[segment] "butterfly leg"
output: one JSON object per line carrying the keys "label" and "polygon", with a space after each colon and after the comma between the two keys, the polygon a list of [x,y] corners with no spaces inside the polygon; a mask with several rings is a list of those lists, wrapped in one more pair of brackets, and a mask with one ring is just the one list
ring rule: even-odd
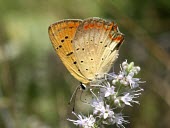
{"label": "butterfly leg", "polygon": [[113,79],[114,77],[114,73],[113,75],[111,74],[105,73],[105,79],[106,81],[110,79]]}
{"label": "butterfly leg", "polygon": [[104,79],[107,80],[107,75],[109,74],[105,73],[104,74]]}
{"label": "butterfly leg", "polygon": [[98,99],[98,98],[94,92],[93,92],[91,88],[90,91],[93,95],[95,97]]}

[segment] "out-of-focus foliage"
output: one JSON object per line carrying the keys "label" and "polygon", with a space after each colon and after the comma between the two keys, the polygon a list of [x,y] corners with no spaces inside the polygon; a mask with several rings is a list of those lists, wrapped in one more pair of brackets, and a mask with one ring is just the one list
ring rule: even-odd
{"label": "out-of-focus foliage", "polygon": [[[55,0],[12,0],[0,0],[0,86],[0,128],[67,128],[74,127],[66,119],[71,116],[72,107],[67,104],[75,87],[80,84],[67,71],[55,53],[49,40],[47,30],[49,25],[59,20],[71,18],[82,19],[89,17],[99,17],[107,19],[115,20],[118,24],[121,32],[125,34],[126,40],[121,48],[119,58],[115,65],[115,72],[119,68],[119,64],[126,59],[133,61],[142,68],[141,77],[142,79],[148,81],[143,86],[145,90],[140,100],[142,104],[133,108],[129,107],[128,110],[124,110],[129,117],[131,124],[126,125],[127,127],[136,128],[170,128],[170,41],[170,0],[145,0],[141,1],[133,0]],[[77,109],[88,113],[87,105],[85,105],[77,99]]]}

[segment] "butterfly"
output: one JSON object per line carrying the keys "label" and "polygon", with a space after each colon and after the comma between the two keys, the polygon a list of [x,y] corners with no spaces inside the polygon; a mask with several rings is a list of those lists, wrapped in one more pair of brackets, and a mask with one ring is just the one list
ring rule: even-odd
{"label": "butterfly", "polygon": [[83,20],[77,19],[68,19],[59,21],[51,25],[50,25],[48,30],[50,39],[55,50],[61,60],[70,73],[78,80],[82,83],[82,88],[85,88],[85,86],[90,86],[90,82],[95,82],[98,78],[102,78],[104,73],[108,73],[112,66],[118,56],[118,52],[120,47],[124,40],[124,35],[120,32],[116,23],[102,19],[103,18],[91,17],[93,18],[88,18]]}

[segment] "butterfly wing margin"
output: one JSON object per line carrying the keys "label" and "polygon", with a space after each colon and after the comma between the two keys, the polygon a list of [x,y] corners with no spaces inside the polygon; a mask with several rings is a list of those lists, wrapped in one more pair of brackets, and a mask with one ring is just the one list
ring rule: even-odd
{"label": "butterfly wing margin", "polygon": [[99,52],[98,54],[102,55],[101,56],[100,60],[99,58],[99,62],[100,64],[98,66],[98,72],[102,74],[105,73],[109,72],[109,71],[111,68],[113,64],[118,57],[118,53],[121,46],[124,40],[124,35],[120,32],[116,23],[114,22],[111,23],[113,24],[108,36],[106,40],[109,40],[104,42],[104,48],[103,46],[100,48],[104,50],[99,50]]}

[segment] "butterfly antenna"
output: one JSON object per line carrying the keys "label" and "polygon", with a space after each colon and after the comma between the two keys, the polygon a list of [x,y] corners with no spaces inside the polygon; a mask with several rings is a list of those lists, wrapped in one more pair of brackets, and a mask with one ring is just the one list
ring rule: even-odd
{"label": "butterfly antenna", "polygon": [[[80,89],[80,86],[77,86],[72,95],[68,104],[71,104],[72,101],[73,101],[73,98],[74,98],[74,102],[73,102],[73,110],[72,110],[74,112],[74,108],[75,108],[76,93],[77,94],[78,89]],[[75,97],[75,98],[74,97]]]}

